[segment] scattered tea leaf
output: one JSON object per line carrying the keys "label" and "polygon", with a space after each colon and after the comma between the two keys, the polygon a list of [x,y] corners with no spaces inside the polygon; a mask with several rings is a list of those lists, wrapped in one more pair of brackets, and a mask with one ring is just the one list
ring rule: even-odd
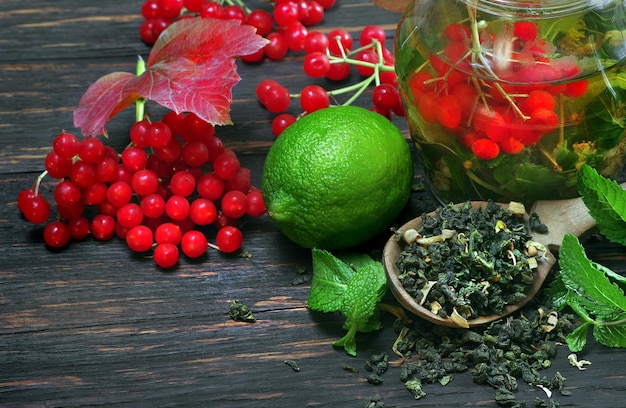
{"label": "scattered tea leaf", "polygon": [[370,374],[369,376],[368,374],[367,380],[369,383],[375,385],[379,385],[383,383],[383,379],[377,374]]}
{"label": "scattered tea leaf", "polygon": [[381,400],[379,396],[375,396],[373,397],[369,397],[366,404],[365,408],[384,408],[385,406],[384,402],[382,401]]}
{"label": "scattered tea leaf", "polygon": [[300,371],[300,369],[296,361],[294,360],[288,359],[290,360],[285,360],[284,363],[290,367],[293,371],[298,372]]}
{"label": "scattered tea leaf", "polygon": [[425,396],[426,396],[426,392],[423,391],[421,381],[417,379],[412,379],[405,382],[405,386],[407,389],[413,396],[417,401]]}
{"label": "scattered tea leaf", "polygon": [[[559,314],[557,322],[553,322],[554,313],[547,299],[535,298],[522,312],[486,325],[463,330],[439,326],[422,319],[416,319],[410,326],[397,319],[394,324],[394,332],[403,334],[396,344],[396,349],[407,359],[400,369],[400,379],[416,398],[423,398],[422,384],[438,383],[444,385],[453,380],[454,374],[471,370],[472,380],[478,384],[488,384],[496,390],[496,398],[501,406],[522,407],[526,402],[515,399],[519,380],[533,386],[538,386],[550,390],[562,390],[565,378],[558,374],[550,380],[540,375],[540,371],[549,367],[557,352],[558,344],[562,343],[566,334],[570,331],[574,318],[573,314]],[[556,326],[547,333],[544,329],[550,320]],[[556,403],[550,400],[549,404]]]}
{"label": "scattered tea leaf", "polygon": [[588,365],[593,364],[590,361],[582,359],[580,361],[575,353],[570,353],[572,354],[568,355],[568,360],[572,366],[577,367],[580,371],[586,370],[585,364],[586,365]]}
{"label": "scattered tea leaf", "polygon": [[229,314],[232,320],[236,321],[247,322],[255,322],[256,318],[248,306],[236,300],[231,302],[229,309]]}

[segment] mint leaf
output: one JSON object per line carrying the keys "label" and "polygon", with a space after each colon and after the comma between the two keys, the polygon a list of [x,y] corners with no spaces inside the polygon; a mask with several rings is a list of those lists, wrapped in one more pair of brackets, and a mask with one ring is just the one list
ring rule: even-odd
{"label": "mint leaf", "polygon": [[602,92],[588,104],[583,115],[581,125],[587,129],[593,129],[593,141],[599,150],[606,150],[613,149],[623,137],[625,125],[619,104],[615,103],[616,100],[623,100],[626,94],[623,89],[616,87],[612,91],[606,90]]}
{"label": "mint leaf", "polygon": [[324,312],[331,312],[340,311],[346,318],[343,328],[347,331],[346,335],[332,344],[337,347],[343,347],[348,354],[356,356],[356,333],[376,330],[381,327],[378,304],[387,291],[387,282],[383,264],[366,255],[347,252],[336,257],[326,250],[312,249],[313,265],[313,278],[309,298],[307,302],[309,308]]}
{"label": "mint leaf", "polygon": [[343,327],[349,331],[343,338],[333,343],[333,346],[339,347],[343,346],[347,353],[354,356],[356,355],[356,341],[355,337],[357,332],[366,332],[379,329],[381,326],[378,316],[378,312],[377,305],[384,295],[387,289],[387,283],[383,265],[379,262],[369,262],[357,271],[349,282],[345,292],[342,297],[342,301],[340,310],[347,319]]}
{"label": "mint leaf", "polygon": [[626,289],[626,277],[621,275],[602,265],[597,263],[593,263],[594,267],[601,271],[608,277],[624,290]]}
{"label": "mint leaf", "polygon": [[[626,348],[626,323],[622,323],[621,325],[599,325],[595,326],[593,331],[594,337],[598,342],[609,347],[615,347]],[[626,318],[625,313],[620,316],[615,316],[616,320],[620,320],[624,322]]]}
{"label": "mint leaf", "polygon": [[354,270],[358,270],[368,265],[375,265],[380,263],[367,255],[354,252],[341,252],[336,254],[336,257],[342,261],[347,264]]}
{"label": "mint leaf", "polygon": [[307,303],[308,307],[314,310],[325,312],[332,312],[340,310],[342,303],[342,297],[346,290],[349,282],[355,272],[349,265],[334,256],[328,251],[316,249],[312,249],[313,275],[309,297]]}
{"label": "mint leaf", "polygon": [[583,349],[586,344],[587,340],[587,333],[591,323],[587,322],[578,327],[567,336],[566,341],[570,351],[574,352],[578,352]]}
{"label": "mint leaf", "polygon": [[578,174],[578,186],[584,202],[588,209],[591,215],[595,220],[601,233],[608,239],[613,242],[626,245],[626,191],[614,181],[608,179],[598,174],[595,169],[587,165],[583,165]]}
{"label": "mint leaf", "polygon": [[348,284],[347,289],[342,298],[342,302],[340,311],[345,315],[347,319],[358,326],[359,331],[368,331],[368,321],[377,309],[377,305],[384,295],[387,289],[387,285],[386,278],[382,264],[378,262],[375,264],[370,264],[358,270]]}
{"label": "mint leaf", "polygon": [[568,289],[572,290],[581,296],[585,296],[594,300],[597,304],[615,308],[616,312],[622,311],[626,311],[626,298],[623,291],[609,280],[601,271],[594,267],[594,263],[587,258],[584,249],[575,236],[571,234],[566,234],[563,240],[563,244],[560,251],[559,265],[561,266],[561,278]]}
{"label": "mint leaf", "polygon": [[569,291],[563,282],[559,273],[554,278],[550,283],[546,291],[546,295],[551,299],[552,305],[555,310],[560,311],[568,305],[568,295],[570,295]]}
{"label": "mint leaf", "polygon": [[331,344],[335,347],[343,347],[347,354],[352,356],[356,356],[356,333],[357,329],[356,325],[350,325],[349,329],[345,336]]}
{"label": "mint leaf", "polygon": [[382,324],[379,317],[379,309],[375,308],[373,313],[367,321],[361,322],[354,322],[348,318],[342,327],[348,332],[342,338],[332,343],[333,347],[343,347],[344,349],[349,355],[356,356],[356,332],[370,332],[382,328]]}
{"label": "mint leaf", "polygon": [[566,184],[566,178],[561,174],[554,172],[544,165],[536,164],[526,161],[518,155],[504,155],[493,172],[494,179],[499,183],[501,187],[512,193],[516,196],[525,201],[533,201],[541,197],[549,196],[554,193],[551,190],[553,185],[562,184]]}
{"label": "mint leaf", "polygon": [[559,277],[568,293],[565,297],[567,304],[583,319],[583,325],[567,336],[568,345],[572,351],[579,351],[587,343],[584,335],[589,327],[593,327],[593,337],[600,343],[610,347],[626,347],[626,298],[622,289],[608,278],[605,272],[606,268],[589,260],[586,255],[584,249],[576,237],[571,234],[565,234],[560,252],[559,264],[561,268]]}

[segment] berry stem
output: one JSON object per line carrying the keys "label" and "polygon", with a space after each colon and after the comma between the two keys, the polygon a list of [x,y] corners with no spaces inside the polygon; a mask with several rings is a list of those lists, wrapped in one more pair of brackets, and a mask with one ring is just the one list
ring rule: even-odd
{"label": "berry stem", "polygon": [[[351,85],[333,90],[327,92],[329,96],[334,96],[348,93],[355,92],[343,105],[351,105],[373,82],[377,85],[381,84],[380,77],[380,72],[393,72],[395,69],[394,65],[385,65],[384,62],[382,44],[378,41],[374,39],[371,43],[346,53],[341,41],[337,40],[341,54],[341,56],[332,55],[327,49],[327,55],[331,64],[347,63],[348,64],[371,68],[375,71],[371,75],[356,83]],[[378,63],[373,63],[359,60],[351,57],[359,52],[371,48],[376,48],[378,59]],[[299,98],[302,94],[290,94],[290,98]]]}
{"label": "berry stem", "polygon": [[[483,180],[479,177],[472,171],[468,169],[467,174],[470,180],[475,183],[485,188],[495,192],[498,194],[503,195],[505,194],[505,191],[496,187],[496,186],[490,184]],[[480,191],[476,190],[475,191],[480,195]]]}
{"label": "berry stem", "polygon": [[565,142],[565,131],[564,116],[565,118],[564,103],[563,98],[559,98],[559,103],[558,107],[559,111],[559,116],[561,123],[559,127],[559,131],[558,146],[563,146]]}
{"label": "berry stem", "polygon": [[211,248],[220,252],[223,252],[219,246],[217,246],[217,245],[210,242],[207,243],[207,244],[209,248]]}
{"label": "berry stem", "polygon": [[353,91],[354,89],[355,93],[343,104],[345,105],[349,105],[353,103],[368,87],[374,80],[378,78],[377,71],[374,74],[354,85],[327,92],[332,96]]}
{"label": "berry stem", "polygon": [[239,7],[245,11],[246,15],[250,14],[251,10],[245,3],[244,1],[240,0],[223,0],[219,2],[221,3],[220,4],[234,5]]}
{"label": "berry stem", "polygon": [[[375,70],[377,69],[382,72],[393,72],[395,69],[393,65],[385,65],[382,52],[382,45],[375,39],[371,44],[352,50],[347,54],[339,41],[341,56],[336,56],[327,51],[327,55],[331,64],[346,63],[353,65],[367,67],[371,68]],[[376,46],[377,55],[379,59],[378,63],[374,63],[358,60],[350,57],[359,52]]]}
{"label": "berry stem", "polygon": [[34,187],[34,194],[36,197],[39,193],[39,187],[44,178],[47,176],[48,172],[47,170],[44,170],[36,179]]}
{"label": "berry stem", "polygon": [[492,70],[482,51],[482,47],[480,42],[479,25],[475,6],[468,5],[468,11],[470,22],[470,26],[472,41],[471,53],[472,65],[477,72],[479,67],[481,67],[487,72],[485,73],[495,79],[499,79],[497,75]]}
{"label": "berry stem", "polygon": [[525,121],[526,120],[530,119],[530,117],[524,114],[517,105],[516,103],[511,96],[511,95],[506,92],[502,87],[500,83],[496,82],[495,81],[494,85],[503,98],[508,102],[510,106],[521,119]]}
{"label": "berry stem", "polygon": [[561,167],[551,155],[551,154],[542,147],[539,147],[539,152],[551,163],[553,167],[553,171],[559,173],[563,171],[562,167]]}
{"label": "berry stem", "polygon": [[[136,122],[143,120],[145,113],[145,105],[146,101],[143,97],[136,100],[135,107],[135,114],[136,112],[135,118]],[[145,72],[146,66],[145,62],[141,56],[139,56],[136,66],[136,75],[139,76]]]}
{"label": "berry stem", "polygon": [[[347,93],[354,91],[358,91],[359,96],[374,79],[375,75],[372,75],[354,84],[344,87],[333,90],[327,91],[328,95],[333,96],[339,95]],[[290,98],[298,98],[302,95],[298,93],[296,94],[290,94]]]}

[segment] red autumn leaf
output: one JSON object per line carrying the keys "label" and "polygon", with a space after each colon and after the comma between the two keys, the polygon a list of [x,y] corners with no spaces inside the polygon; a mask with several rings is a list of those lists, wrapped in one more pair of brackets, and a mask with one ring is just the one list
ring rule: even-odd
{"label": "red autumn leaf", "polygon": [[129,73],[119,72],[106,75],[91,85],[81,98],[74,114],[74,124],[86,136],[94,136],[106,133],[106,123],[121,111],[140,98],[151,100],[175,112],[193,112],[206,121],[215,125],[231,124],[229,112],[232,99],[232,87],[239,82],[235,60],[238,56],[252,54],[265,45],[266,40],[255,33],[254,27],[240,24],[237,20],[222,20],[206,18],[191,18],[181,20],[169,26],[161,35],[153,47],[146,64],[146,70],[138,76]]}

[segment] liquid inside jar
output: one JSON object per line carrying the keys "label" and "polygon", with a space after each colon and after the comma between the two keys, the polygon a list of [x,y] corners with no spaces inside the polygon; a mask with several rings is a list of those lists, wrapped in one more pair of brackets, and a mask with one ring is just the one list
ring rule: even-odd
{"label": "liquid inside jar", "polygon": [[541,2],[456,0],[417,0],[407,9],[398,27],[395,52],[396,70],[410,130],[433,192],[443,202],[458,202],[468,200],[520,201],[530,203],[539,199],[558,199],[578,196],[577,171],[586,162],[606,177],[615,177],[624,165],[626,141],[626,14],[624,1],[547,1]]}

